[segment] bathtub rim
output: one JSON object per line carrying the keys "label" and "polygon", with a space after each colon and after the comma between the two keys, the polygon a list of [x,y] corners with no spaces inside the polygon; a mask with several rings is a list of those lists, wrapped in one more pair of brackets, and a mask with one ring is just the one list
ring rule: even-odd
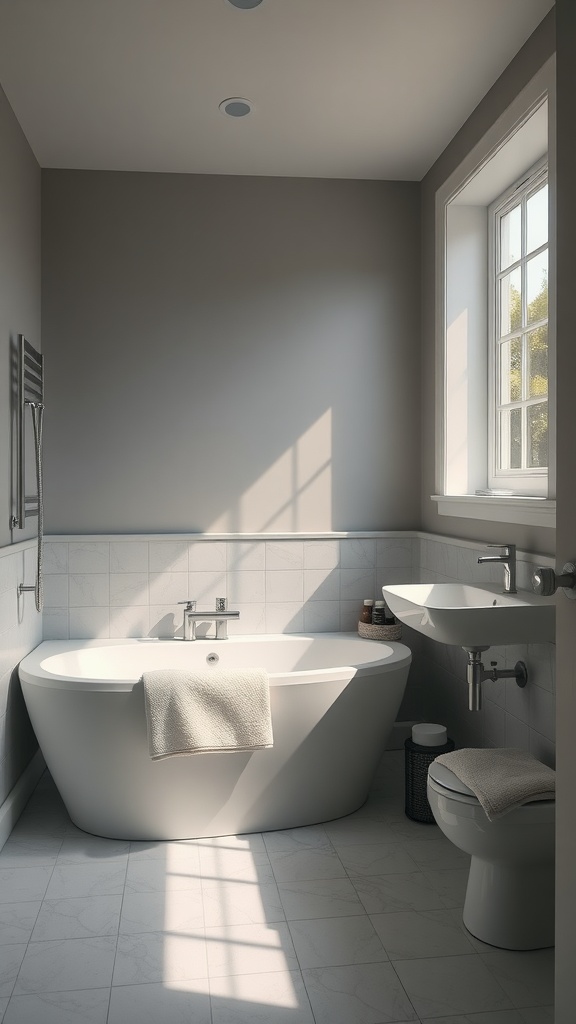
{"label": "bathtub rim", "polygon": [[[398,669],[410,664],[413,655],[406,645],[399,642],[378,641],[361,638],[356,632],[308,633],[285,634],[250,634],[231,637],[229,641],[198,640],[194,643],[205,645],[207,653],[220,648],[220,644],[257,642],[289,642],[304,639],[332,640],[337,639],[350,640],[363,646],[377,646],[382,652],[382,656],[362,665],[340,664],[330,667],[268,673],[270,684],[275,686],[292,685],[310,680],[316,682],[331,682],[340,678],[346,672],[351,680],[355,676],[365,676]],[[41,664],[49,657],[81,650],[114,647],[134,647],[141,644],[155,646],[181,644],[186,642],[178,638],[145,638],[78,639],[74,640],[44,640],[23,658],[18,667],[20,682],[29,685],[78,692],[98,691],[105,692],[130,692],[138,683],[140,678],[102,679],[96,676],[84,676],[62,675],[47,671]]]}

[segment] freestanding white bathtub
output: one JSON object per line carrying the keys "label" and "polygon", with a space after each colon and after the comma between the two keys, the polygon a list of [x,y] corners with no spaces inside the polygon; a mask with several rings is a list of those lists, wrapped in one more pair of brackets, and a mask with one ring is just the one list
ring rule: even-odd
{"label": "freestanding white bathtub", "polygon": [[[22,660],[19,671],[24,698],[44,757],[74,823],[85,831],[107,837],[133,839],[183,839],[289,828],[332,819],[352,812],[364,803],[397,713],[406,684],[412,654],[403,644],[376,642],[341,633],[329,634],[245,636],[225,641],[126,640],[46,641]],[[206,669],[216,654],[218,668],[263,667],[269,672],[274,747],[252,752],[204,753],[153,761],[149,756],[141,674],[156,668]]]}

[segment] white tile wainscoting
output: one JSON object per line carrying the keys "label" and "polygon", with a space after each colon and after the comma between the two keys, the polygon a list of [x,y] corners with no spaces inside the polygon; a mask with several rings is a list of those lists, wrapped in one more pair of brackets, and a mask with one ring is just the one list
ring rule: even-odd
{"label": "white tile wainscoting", "polygon": [[[37,746],[25,709],[16,673],[16,668],[21,659],[40,643],[42,636],[42,616],[36,612],[33,594],[18,595],[18,585],[23,582],[30,586],[35,579],[36,541],[27,541],[0,549],[0,808],[19,779],[35,751]],[[2,813],[0,809],[0,846],[2,841]]]}
{"label": "white tile wainscoting", "polygon": [[214,609],[216,597],[228,597],[229,607],[240,610],[240,620],[230,622],[230,633],[243,634],[355,630],[362,599],[375,596],[385,582],[412,582],[414,552],[419,545],[413,534],[383,534],[354,536],[217,539],[212,537],[50,538],[45,544],[45,593],[44,638],[170,636],[181,635],[182,611],[177,602],[195,598],[199,609]]}
{"label": "white tile wainscoting", "polygon": [[[362,599],[379,596],[385,583],[462,581],[499,582],[504,576],[500,565],[478,565],[477,558],[486,548],[475,543],[415,532],[382,532],[378,533],[314,535],[134,536],[48,537],[45,546],[45,588],[44,637],[50,639],[181,635],[182,611],[177,602],[195,598],[199,608],[213,608],[216,597],[227,596],[230,607],[240,609],[240,620],[230,622],[230,633],[247,634],[283,632],[355,630]],[[528,664],[529,685],[522,691],[513,680],[483,683],[484,706],[481,713],[468,712],[464,653],[458,648],[437,644],[405,628],[403,639],[413,651],[413,666],[399,719],[444,721],[458,745],[516,746],[530,750],[547,763],[554,764],[554,679],[555,649],[553,644],[492,648],[484,658],[510,668],[519,658]],[[529,590],[535,564],[554,564],[551,558],[518,552],[518,587]]]}
{"label": "white tile wainscoting", "polygon": [[33,594],[20,595],[18,589],[20,582],[30,586],[35,579],[36,541],[29,540],[0,549],[0,849],[6,840],[39,778],[44,766],[24,703],[17,673],[17,667],[22,658],[37,646],[42,638],[42,615],[36,611]]}

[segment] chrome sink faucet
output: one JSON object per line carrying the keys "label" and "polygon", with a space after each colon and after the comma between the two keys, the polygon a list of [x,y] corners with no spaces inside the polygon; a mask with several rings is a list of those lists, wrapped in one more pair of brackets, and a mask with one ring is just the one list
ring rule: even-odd
{"label": "chrome sink faucet", "polygon": [[508,593],[513,594],[517,593],[516,584],[516,544],[489,544],[488,547],[492,548],[494,547],[503,549],[503,553],[498,556],[482,556],[478,557],[478,563],[502,563],[504,566],[505,577],[504,584],[504,593]]}
{"label": "chrome sink faucet", "polygon": [[196,600],[187,600],[178,603],[185,605],[183,615],[183,639],[188,642],[197,640],[196,625],[198,621],[215,621],[216,633],[215,639],[228,639],[227,625],[229,619],[239,619],[240,611],[227,610],[227,598],[216,598],[216,611],[196,611]]}

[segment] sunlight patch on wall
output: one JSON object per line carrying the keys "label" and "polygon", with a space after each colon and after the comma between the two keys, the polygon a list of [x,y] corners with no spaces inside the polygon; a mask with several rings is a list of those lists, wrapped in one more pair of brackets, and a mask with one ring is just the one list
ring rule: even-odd
{"label": "sunlight patch on wall", "polygon": [[328,531],[332,529],[332,412],[329,408],[239,497],[236,508],[229,509],[210,524],[207,532],[269,532]]}

